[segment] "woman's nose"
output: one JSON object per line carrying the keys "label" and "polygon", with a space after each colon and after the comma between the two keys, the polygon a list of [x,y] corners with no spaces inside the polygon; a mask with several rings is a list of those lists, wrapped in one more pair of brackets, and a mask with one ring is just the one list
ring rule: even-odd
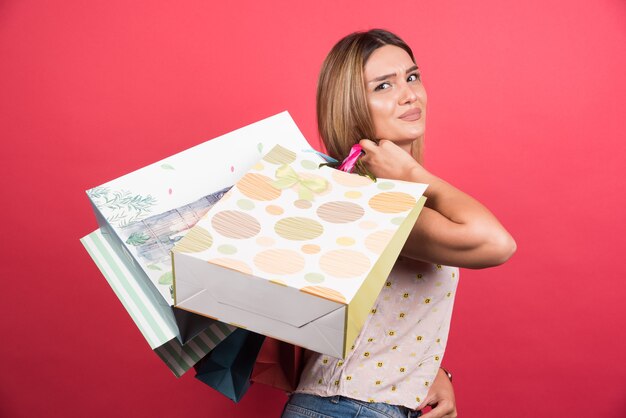
{"label": "woman's nose", "polygon": [[404,83],[401,92],[400,98],[401,104],[405,104],[415,102],[417,99],[417,94],[412,87],[412,86],[407,83]]}

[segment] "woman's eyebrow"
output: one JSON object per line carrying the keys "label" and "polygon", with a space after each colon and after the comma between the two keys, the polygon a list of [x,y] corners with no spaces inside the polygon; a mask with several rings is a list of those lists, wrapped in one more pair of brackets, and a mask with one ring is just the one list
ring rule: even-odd
{"label": "woman's eyebrow", "polygon": [[[375,78],[369,81],[368,83],[380,82],[389,78],[397,76],[396,75],[396,73],[389,73],[391,74],[386,74]],[[418,70],[418,68],[416,64],[405,71],[406,74]]]}

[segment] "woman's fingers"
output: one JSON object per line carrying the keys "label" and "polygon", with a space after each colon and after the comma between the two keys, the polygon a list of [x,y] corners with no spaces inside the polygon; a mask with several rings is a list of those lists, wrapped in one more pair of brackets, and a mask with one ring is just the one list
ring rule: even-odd
{"label": "woman's fingers", "polygon": [[429,392],[427,396],[417,408],[419,410],[421,410],[426,407],[435,403],[435,400],[431,398],[431,393]]}
{"label": "woman's fingers", "polygon": [[427,413],[421,416],[423,418],[457,418],[457,414],[456,409],[451,402],[443,400],[433,405],[433,409]]}
{"label": "woman's fingers", "polygon": [[377,146],[375,142],[368,139],[363,139],[359,141],[359,144],[365,152],[366,153],[374,151]]}
{"label": "woman's fingers", "polygon": [[360,158],[360,159],[363,163],[368,164],[372,156],[374,155],[377,145],[375,142],[368,139],[363,139],[359,141],[359,146],[360,144],[364,153]]}
{"label": "woman's fingers", "polygon": [[410,177],[413,169],[418,165],[410,154],[391,141],[382,139],[377,143],[368,139],[362,139],[359,143],[365,153],[361,160],[366,164],[368,170],[376,176],[382,178],[412,181]]}
{"label": "woman's fingers", "polygon": [[425,398],[417,409],[421,410],[427,406],[433,407],[430,411],[422,416],[422,418],[456,418],[457,414],[453,387],[447,375],[440,369],[437,374]]}
{"label": "woman's fingers", "polygon": [[441,398],[433,397],[426,401],[421,404],[418,408],[420,410],[427,406],[431,406],[433,408],[427,413],[423,415],[422,414],[422,418],[457,418],[456,403],[444,397]]}

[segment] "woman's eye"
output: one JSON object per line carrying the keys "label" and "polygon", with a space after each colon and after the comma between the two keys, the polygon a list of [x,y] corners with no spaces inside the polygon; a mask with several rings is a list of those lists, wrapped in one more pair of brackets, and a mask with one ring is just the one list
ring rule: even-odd
{"label": "woman's eye", "polygon": [[391,83],[385,82],[375,87],[374,91],[377,91],[387,89],[392,86],[389,84]]}
{"label": "woman's eye", "polygon": [[420,74],[418,73],[414,73],[410,75],[409,76],[407,80],[409,82],[416,81],[420,80]]}

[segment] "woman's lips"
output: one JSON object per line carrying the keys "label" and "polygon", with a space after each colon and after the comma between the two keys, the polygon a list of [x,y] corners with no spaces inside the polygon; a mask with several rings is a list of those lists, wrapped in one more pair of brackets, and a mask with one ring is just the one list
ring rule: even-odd
{"label": "woman's lips", "polygon": [[400,119],[407,121],[416,121],[420,119],[421,117],[421,109],[419,108],[413,108],[415,109],[411,109],[399,116],[399,120]]}

